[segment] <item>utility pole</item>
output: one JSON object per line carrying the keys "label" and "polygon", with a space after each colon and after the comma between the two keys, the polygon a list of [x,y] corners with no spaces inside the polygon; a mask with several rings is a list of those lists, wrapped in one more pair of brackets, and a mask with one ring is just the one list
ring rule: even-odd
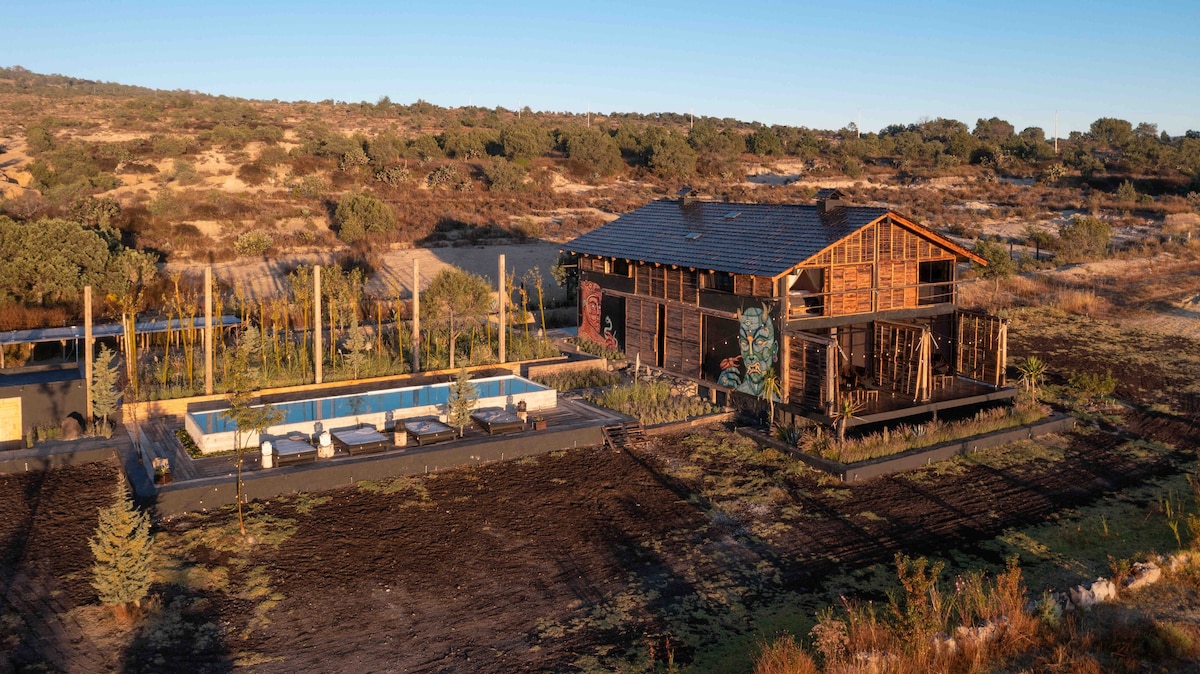
{"label": "utility pole", "polygon": [[587,127],[590,128],[590,103],[588,104],[587,113]]}
{"label": "utility pole", "polygon": [[313,270],[314,286],[314,358],[315,384],[323,384],[323,354],[321,276],[321,265],[315,265]]}
{"label": "utility pole", "polygon": [[505,255],[500,253],[498,261],[498,288],[497,301],[499,309],[498,319],[499,323],[498,330],[498,343],[499,359],[500,363],[506,362],[506,296],[505,287],[506,283],[505,268]]}
{"label": "utility pole", "polygon": [[1057,156],[1059,152],[1058,141],[1058,112],[1056,110],[1054,120],[1054,151]]}

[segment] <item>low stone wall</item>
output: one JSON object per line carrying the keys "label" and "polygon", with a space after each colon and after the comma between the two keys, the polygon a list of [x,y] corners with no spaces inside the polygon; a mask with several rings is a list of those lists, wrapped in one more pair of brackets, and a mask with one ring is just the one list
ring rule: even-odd
{"label": "low stone wall", "polygon": [[[318,491],[347,486],[366,480],[381,480],[401,475],[413,475],[469,466],[603,443],[602,425],[571,425],[559,429],[494,437],[467,444],[416,448],[377,455],[262,470],[248,471],[242,475],[247,500],[266,499],[298,492]],[[158,488],[156,507],[159,516],[218,508],[236,503],[236,482],[230,475],[175,483]]]}
{"label": "low stone wall", "polygon": [[1069,415],[1055,415],[1041,421],[1019,427],[997,431],[948,442],[899,454],[851,464],[844,464],[800,451],[793,447],[749,428],[738,428],[737,432],[753,439],[760,444],[772,447],[788,453],[815,469],[831,474],[848,483],[858,482],[881,476],[915,469],[959,455],[964,455],[1002,445],[1043,435],[1071,430],[1076,424],[1075,418]]}

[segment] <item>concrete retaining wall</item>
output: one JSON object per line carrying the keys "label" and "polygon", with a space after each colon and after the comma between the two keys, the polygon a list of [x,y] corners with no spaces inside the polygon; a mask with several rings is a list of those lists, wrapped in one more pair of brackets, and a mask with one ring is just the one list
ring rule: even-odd
{"label": "concrete retaining wall", "polygon": [[[412,475],[534,455],[569,448],[603,444],[601,425],[576,427],[572,426],[535,433],[494,437],[467,445],[437,446],[410,449],[402,453],[388,454],[247,472],[242,476],[247,500],[271,498],[302,491],[318,491],[347,486],[366,480],[380,480],[401,475]],[[229,475],[166,485],[158,489],[157,510],[159,515],[170,515],[188,511],[207,510],[233,504],[236,500],[236,485]]]}
{"label": "concrete retaining wall", "polygon": [[1076,419],[1068,415],[1056,415],[1047,419],[1023,426],[970,437],[900,454],[852,464],[844,464],[802,452],[784,443],[747,428],[740,428],[736,431],[760,443],[789,453],[813,468],[833,475],[845,482],[852,483],[918,468],[959,455],[965,455],[998,446],[1047,434],[1069,431],[1075,427]]}
{"label": "concrete retaining wall", "polygon": [[112,441],[101,438],[68,442],[43,443],[33,449],[15,450],[0,452],[0,474],[35,471],[109,460],[116,454]]}

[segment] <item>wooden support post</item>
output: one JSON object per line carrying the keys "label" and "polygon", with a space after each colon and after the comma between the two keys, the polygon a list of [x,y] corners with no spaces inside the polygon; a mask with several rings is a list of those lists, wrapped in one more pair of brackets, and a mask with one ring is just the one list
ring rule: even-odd
{"label": "wooden support post", "polygon": [[997,372],[995,386],[1001,387],[1006,385],[1007,348],[1007,323],[1000,322],[997,332]]}
{"label": "wooden support post", "polygon": [[505,254],[500,254],[498,258],[498,294],[497,298],[499,308],[498,321],[499,319],[498,340],[499,362],[502,363],[506,362],[506,301],[505,284],[506,274],[505,263]]}
{"label": "wooden support post", "polygon": [[919,400],[927,401],[931,398],[932,382],[932,373],[931,350],[932,336],[927,328],[922,333],[919,351],[918,362],[918,384]]}
{"label": "wooden support post", "polygon": [[205,395],[212,395],[214,391],[214,374],[213,365],[214,355],[213,351],[214,347],[213,321],[212,312],[213,308],[212,287],[212,268],[209,264],[204,271],[204,310],[205,314],[204,331],[204,356],[205,378]]}
{"label": "wooden support post", "polygon": [[789,391],[791,379],[790,366],[791,361],[790,356],[791,337],[786,334],[782,334],[782,353],[781,355],[778,375],[780,386],[780,392],[781,402],[785,404],[789,402]]}
{"label": "wooden support post", "polygon": [[313,322],[314,338],[314,358],[315,384],[323,384],[323,353],[321,279],[321,265],[315,265],[313,270],[314,286],[314,318]]}
{"label": "wooden support post", "polygon": [[413,265],[413,305],[412,309],[413,319],[412,332],[413,354],[413,372],[419,372],[421,368],[420,361],[420,348],[421,344],[420,321],[420,287],[419,260],[414,258]]}
{"label": "wooden support post", "polygon": [[94,418],[92,393],[93,369],[93,359],[94,355],[93,342],[92,303],[92,289],[90,285],[84,287],[84,321],[85,325],[84,344],[86,353],[85,360],[86,420],[90,427]]}

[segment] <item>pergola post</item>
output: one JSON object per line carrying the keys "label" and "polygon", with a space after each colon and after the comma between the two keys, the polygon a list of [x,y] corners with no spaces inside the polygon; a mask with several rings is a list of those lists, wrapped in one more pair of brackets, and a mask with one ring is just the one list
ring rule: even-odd
{"label": "pergola post", "polygon": [[315,384],[323,384],[323,354],[321,276],[321,265],[315,265],[313,270],[314,288],[314,317],[313,321],[314,339],[314,358]]}
{"label": "pergola post", "polygon": [[498,342],[499,362],[502,363],[506,362],[506,335],[507,331],[506,314],[506,304],[505,281],[506,277],[505,262],[505,254],[500,254],[498,260],[498,285],[497,302],[499,307],[498,322],[499,320],[498,333],[499,340]]}
{"label": "pergola post", "polygon": [[84,316],[85,374],[86,407],[87,423],[91,424],[94,418],[92,393],[93,367],[93,336],[92,313],[92,289],[90,285],[84,287]]}
{"label": "pergola post", "polygon": [[421,368],[420,361],[420,287],[419,260],[414,257],[413,264],[413,293],[412,308],[413,322],[412,326],[413,362],[413,373],[419,372]]}
{"label": "pergola post", "polygon": [[212,288],[212,265],[206,265],[204,272],[204,310],[205,314],[204,333],[205,387],[205,395],[212,395],[214,391],[213,351],[214,345],[213,322],[212,311],[213,307]]}

